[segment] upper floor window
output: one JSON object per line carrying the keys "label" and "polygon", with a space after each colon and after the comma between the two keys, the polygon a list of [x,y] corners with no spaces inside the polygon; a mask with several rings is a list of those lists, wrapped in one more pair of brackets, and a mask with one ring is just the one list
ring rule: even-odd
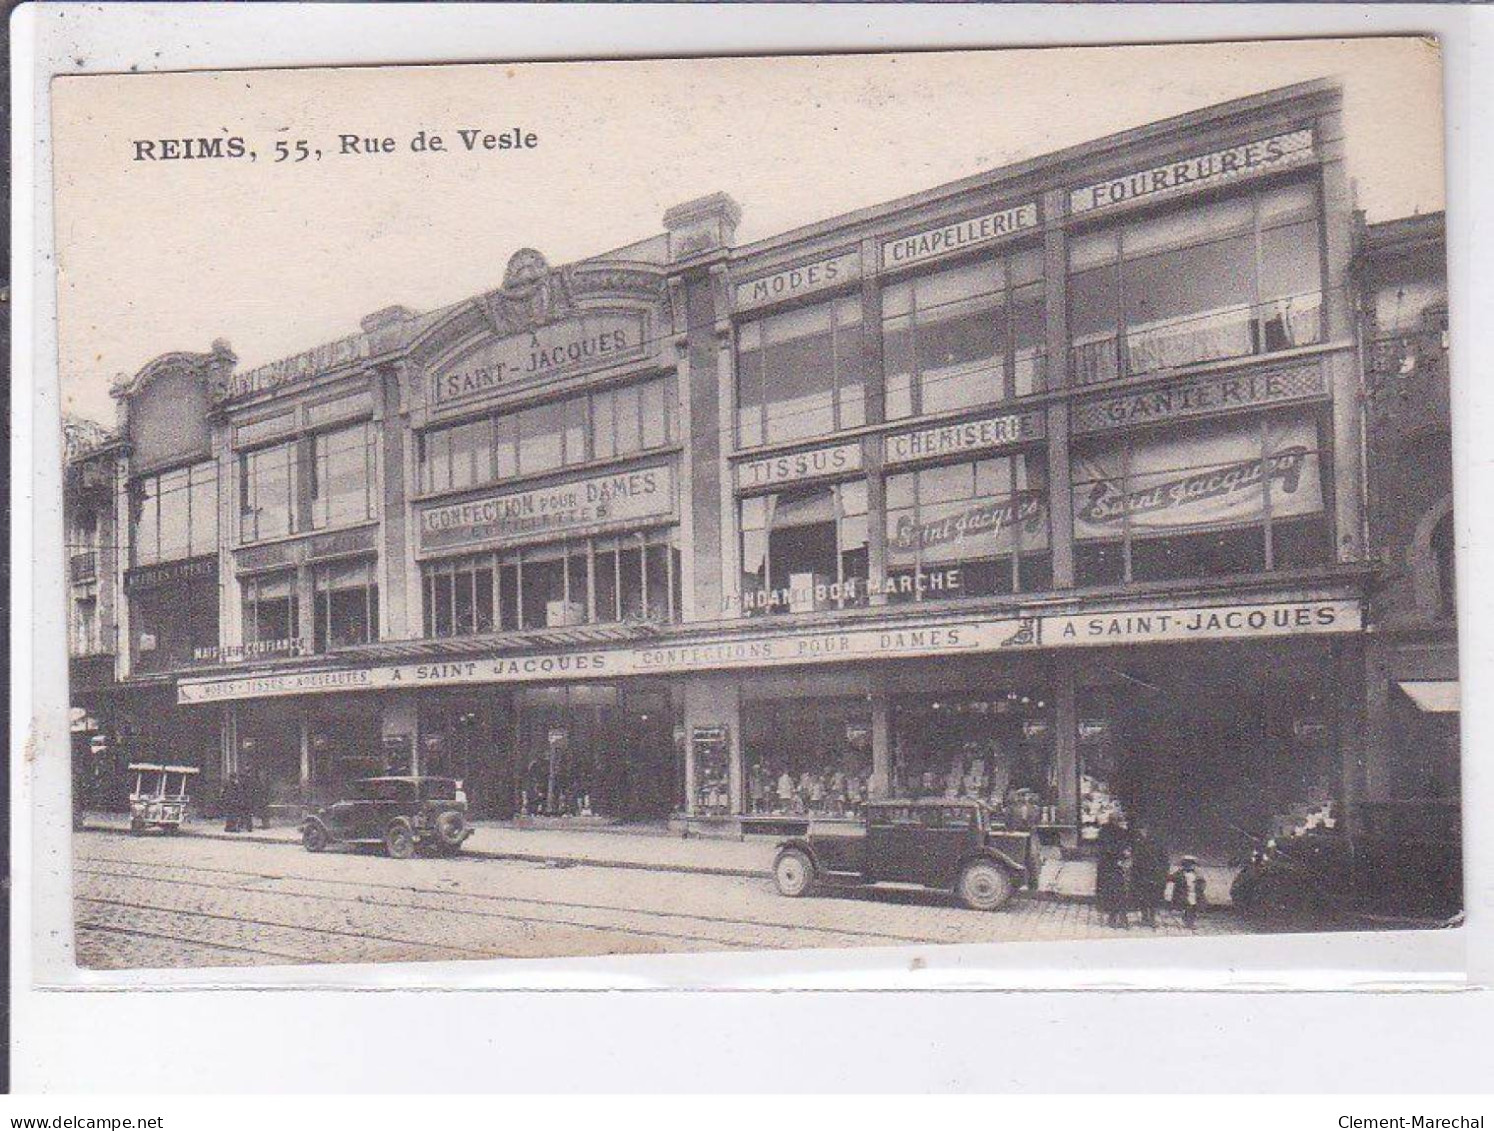
{"label": "upper floor window", "polygon": [[868,592],[869,540],[869,502],[867,481],[855,480],[836,484],[793,488],[740,499],[742,580],[739,588],[743,615],[808,612],[867,604]]}
{"label": "upper floor window", "polygon": [[1304,413],[1221,421],[1139,436],[1093,448],[1076,450],[1072,466],[1076,578],[1080,585],[1189,578],[1299,568],[1322,564],[1331,557],[1332,543],[1325,509],[1317,421]]}
{"label": "upper floor window", "polygon": [[421,437],[419,451],[422,491],[428,493],[461,489],[522,475],[538,474],[595,460],[616,458],[673,444],[678,440],[677,382],[669,377],[523,409],[517,412],[429,429]]}
{"label": "upper floor window", "polygon": [[821,436],[865,424],[864,370],[861,337],[861,306],[859,298],[847,298],[783,313],[743,325],[739,330],[737,390],[738,444],[743,447]]}
{"label": "upper floor window", "polygon": [[240,539],[247,542],[287,535],[299,529],[296,504],[298,477],[296,440],[239,454],[239,493]]}
{"label": "upper floor window", "polygon": [[375,465],[374,428],[366,422],[351,427],[318,434],[312,438],[311,521],[312,528],[322,528],[367,520],[375,515]]}
{"label": "upper floor window", "polygon": [[1043,388],[1046,322],[1041,250],[1032,248],[1007,257],[982,260],[893,284],[883,291],[883,336],[888,419],[961,409],[1033,393]]}
{"label": "upper floor window", "polygon": [[294,572],[269,575],[245,577],[241,583],[243,620],[243,638],[245,645],[279,645],[296,639],[300,636],[299,605]]}
{"label": "upper floor window", "polygon": [[333,648],[376,641],[379,636],[378,587],[374,561],[367,561],[318,565],[313,576],[314,605],[313,634],[315,651],[321,653]]}
{"label": "upper floor window", "polygon": [[1041,454],[1020,454],[945,465],[888,476],[886,487],[888,594],[891,601],[986,595],[1042,589],[1051,584],[1045,463]]}
{"label": "upper floor window", "polygon": [[132,547],[136,565],[187,558],[216,552],[218,547],[217,464],[211,460],[140,479],[133,484],[131,496]]}
{"label": "upper floor window", "polygon": [[1073,237],[1070,243],[1068,297],[1074,382],[1088,384],[1202,362],[1265,353],[1322,341],[1322,271],[1317,196],[1312,184],[1298,182]]}

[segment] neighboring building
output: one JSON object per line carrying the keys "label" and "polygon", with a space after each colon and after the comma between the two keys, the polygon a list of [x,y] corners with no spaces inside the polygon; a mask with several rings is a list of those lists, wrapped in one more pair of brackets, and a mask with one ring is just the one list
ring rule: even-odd
{"label": "neighboring building", "polygon": [[1392,843],[1403,857],[1413,845],[1426,896],[1445,907],[1459,907],[1461,868],[1459,706],[1445,228],[1443,214],[1436,213],[1364,227],[1356,260],[1366,378],[1367,497],[1370,538],[1380,569],[1371,599],[1372,622],[1367,641],[1367,726],[1362,768],[1362,839]]}
{"label": "neighboring building", "polygon": [[559,268],[527,248],[513,255],[500,289],[425,315],[394,307],[368,317],[357,335],[242,373],[228,350],[163,356],[118,391],[129,449],[117,513],[129,533],[118,671],[155,743],[216,773],[267,774],[286,807],[337,789],[345,778],[398,766],[463,776],[479,814],[556,813],[768,827],[790,814],[847,812],[867,795],[978,794],[1071,847],[1118,801],[1163,827],[1175,846],[1230,854],[1301,806],[1365,796],[1364,607],[1369,584],[1360,369],[1350,266],[1355,236],[1336,86],[1308,83],[1178,117],[754,243],[735,246],[736,206],[721,194],[671,209],[658,236]]}

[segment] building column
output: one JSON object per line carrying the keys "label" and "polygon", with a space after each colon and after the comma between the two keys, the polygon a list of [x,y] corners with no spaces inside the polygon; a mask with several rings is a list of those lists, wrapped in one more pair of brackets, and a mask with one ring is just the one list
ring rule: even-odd
{"label": "building column", "polygon": [[303,799],[309,800],[312,781],[312,766],[310,712],[304,703],[299,703],[296,709],[296,716],[299,733],[300,775],[300,786]]}
{"label": "building column", "polygon": [[890,697],[887,691],[885,673],[879,668],[873,672],[870,678],[872,759],[872,772],[868,790],[869,797],[875,801],[891,797],[892,756],[891,713]]}
{"label": "building column", "polygon": [[[1064,190],[1053,190],[1043,196],[1043,214],[1045,225],[1044,263],[1046,307],[1046,387],[1051,390],[1067,388],[1070,384],[1066,286],[1067,266],[1066,234],[1059,220],[1065,213]],[[1069,439],[1069,404],[1065,401],[1055,401],[1047,406],[1046,418],[1049,518],[1053,588],[1071,588],[1074,584],[1072,509]]]}
{"label": "building column", "polygon": [[1058,820],[1065,827],[1060,836],[1064,847],[1077,847],[1079,840],[1079,791],[1077,681],[1074,658],[1060,649],[1052,657],[1053,688],[1055,704],[1055,758],[1057,762]]}

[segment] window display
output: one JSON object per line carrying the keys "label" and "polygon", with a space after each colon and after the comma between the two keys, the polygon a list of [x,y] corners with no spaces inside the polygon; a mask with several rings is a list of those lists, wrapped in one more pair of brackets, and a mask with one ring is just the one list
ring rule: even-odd
{"label": "window display", "polygon": [[935,797],[975,799],[989,803],[999,823],[1028,828],[1057,822],[1058,780],[1052,703],[1044,692],[1030,690],[943,696],[907,695],[893,699],[892,742],[892,797],[913,799]]}
{"label": "window display", "polygon": [[869,795],[871,770],[871,706],[864,696],[751,701],[742,704],[742,742],[747,812],[753,815],[856,816]]}

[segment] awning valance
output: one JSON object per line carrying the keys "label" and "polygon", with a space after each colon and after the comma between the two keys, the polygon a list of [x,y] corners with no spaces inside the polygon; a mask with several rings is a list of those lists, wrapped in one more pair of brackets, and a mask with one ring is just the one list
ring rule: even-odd
{"label": "awning valance", "polygon": [[1460,689],[1459,682],[1455,680],[1430,681],[1400,681],[1399,686],[1413,701],[1420,710],[1433,713],[1451,713],[1460,711]]}

